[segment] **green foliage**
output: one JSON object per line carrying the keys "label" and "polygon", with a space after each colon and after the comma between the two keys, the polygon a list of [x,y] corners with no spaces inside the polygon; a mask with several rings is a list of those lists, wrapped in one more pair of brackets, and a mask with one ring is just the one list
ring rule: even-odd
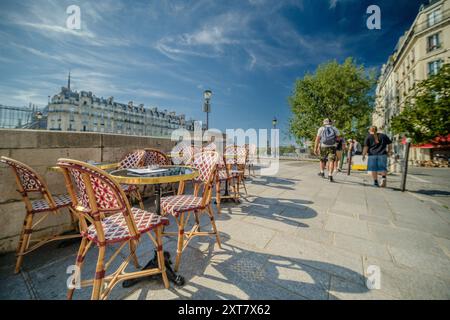
{"label": "green foliage", "polygon": [[318,129],[322,124],[324,118],[331,118],[339,130],[348,136],[354,137],[360,140],[364,138],[367,133],[367,128],[370,124],[370,120],[373,103],[373,98],[370,93],[375,83],[375,73],[366,71],[364,66],[356,64],[352,58],[347,58],[343,64],[333,61],[320,65],[314,74],[307,73],[304,78],[296,81],[294,92],[289,101],[293,115],[290,121],[290,131],[298,142],[304,138],[314,141]]}
{"label": "green foliage", "polygon": [[428,79],[423,81],[418,84],[415,96],[406,105],[403,111],[392,119],[392,129],[395,134],[405,135],[410,138],[417,144],[429,142],[437,137],[449,135],[450,129],[450,119],[449,115],[450,103],[450,64],[446,64],[441,69],[437,75],[432,76]]}
{"label": "green foliage", "polygon": [[280,146],[279,148],[279,152],[281,155],[285,154],[289,154],[297,152],[296,151],[296,147],[293,145],[289,145],[291,146]]}

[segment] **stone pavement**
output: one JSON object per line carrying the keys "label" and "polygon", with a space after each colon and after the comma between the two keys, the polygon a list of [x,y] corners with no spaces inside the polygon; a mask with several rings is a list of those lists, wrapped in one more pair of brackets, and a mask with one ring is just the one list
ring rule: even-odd
{"label": "stone pavement", "polygon": [[[214,239],[198,238],[192,242],[183,254],[180,273],[186,278],[186,286],[165,289],[158,279],[144,281],[132,288],[124,289],[119,284],[112,292],[111,299],[358,299],[450,299],[450,211],[436,202],[393,190],[372,188],[368,175],[356,173],[349,177],[341,174],[336,177],[337,183],[332,184],[317,177],[317,164],[302,162],[282,162],[278,177],[259,177],[247,182],[248,195],[241,205],[224,204],[221,215],[217,218],[223,244],[222,250],[214,244]],[[66,267],[74,263],[77,245],[60,248],[55,244],[50,244],[25,257],[23,273],[12,275],[14,256],[10,254],[0,257],[0,299],[64,299],[66,290]],[[365,284],[368,266],[379,266],[381,273],[381,290],[369,290]],[[82,276],[91,276],[94,272],[96,249],[92,249]],[[138,253],[142,265],[153,255],[148,250],[149,242],[145,240]],[[74,299],[86,299],[90,297],[90,287],[75,291]],[[165,239],[165,250],[175,253],[175,239]],[[210,220],[204,217],[201,224],[208,226]]]}

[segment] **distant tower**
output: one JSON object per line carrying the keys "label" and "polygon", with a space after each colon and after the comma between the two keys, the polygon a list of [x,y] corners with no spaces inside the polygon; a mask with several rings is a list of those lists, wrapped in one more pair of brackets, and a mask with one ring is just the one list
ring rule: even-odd
{"label": "distant tower", "polygon": [[68,86],[67,87],[70,92],[70,87],[71,75],[69,70],[68,81]]}

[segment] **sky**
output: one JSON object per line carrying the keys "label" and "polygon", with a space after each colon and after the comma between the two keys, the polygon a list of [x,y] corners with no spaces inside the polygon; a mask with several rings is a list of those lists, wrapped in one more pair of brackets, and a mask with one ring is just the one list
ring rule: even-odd
{"label": "sky", "polygon": [[[231,128],[256,129],[271,128],[273,118],[277,117],[283,145],[290,140],[288,133],[290,113],[288,98],[292,93],[296,79],[303,77],[306,72],[313,72],[319,64],[335,59],[341,62],[350,56],[368,68],[380,68],[392,52],[399,38],[411,25],[423,0],[178,0],[149,0],[145,1],[113,0],[81,1],[67,0],[0,0],[0,105],[27,106],[30,102],[42,107],[46,105],[48,97],[58,93],[61,87],[66,85],[69,69],[72,76],[71,86],[73,90],[91,91],[98,97],[114,97],[115,101],[126,103],[130,101],[150,107],[186,114],[187,118],[204,119],[202,111],[203,91],[208,88],[213,91],[210,126],[222,130]],[[368,5],[378,5],[381,10],[381,30],[369,30],[366,25]],[[79,30],[68,29],[66,24],[69,14],[65,12],[70,5],[79,5],[81,22]]]}

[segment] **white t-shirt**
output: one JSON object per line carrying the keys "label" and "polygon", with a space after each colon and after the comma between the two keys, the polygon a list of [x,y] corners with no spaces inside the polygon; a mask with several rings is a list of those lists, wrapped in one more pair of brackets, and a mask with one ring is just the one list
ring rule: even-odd
{"label": "white t-shirt", "polygon": [[[326,127],[331,127],[334,131],[336,135],[336,137],[340,136],[340,133],[338,129],[330,125],[327,125],[319,128],[317,136],[321,137],[322,134]],[[330,147],[330,145],[325,145],[321,143],[321,146],[324,147]],[[337,142],[336,142],[334,146],[337,146]]]}

